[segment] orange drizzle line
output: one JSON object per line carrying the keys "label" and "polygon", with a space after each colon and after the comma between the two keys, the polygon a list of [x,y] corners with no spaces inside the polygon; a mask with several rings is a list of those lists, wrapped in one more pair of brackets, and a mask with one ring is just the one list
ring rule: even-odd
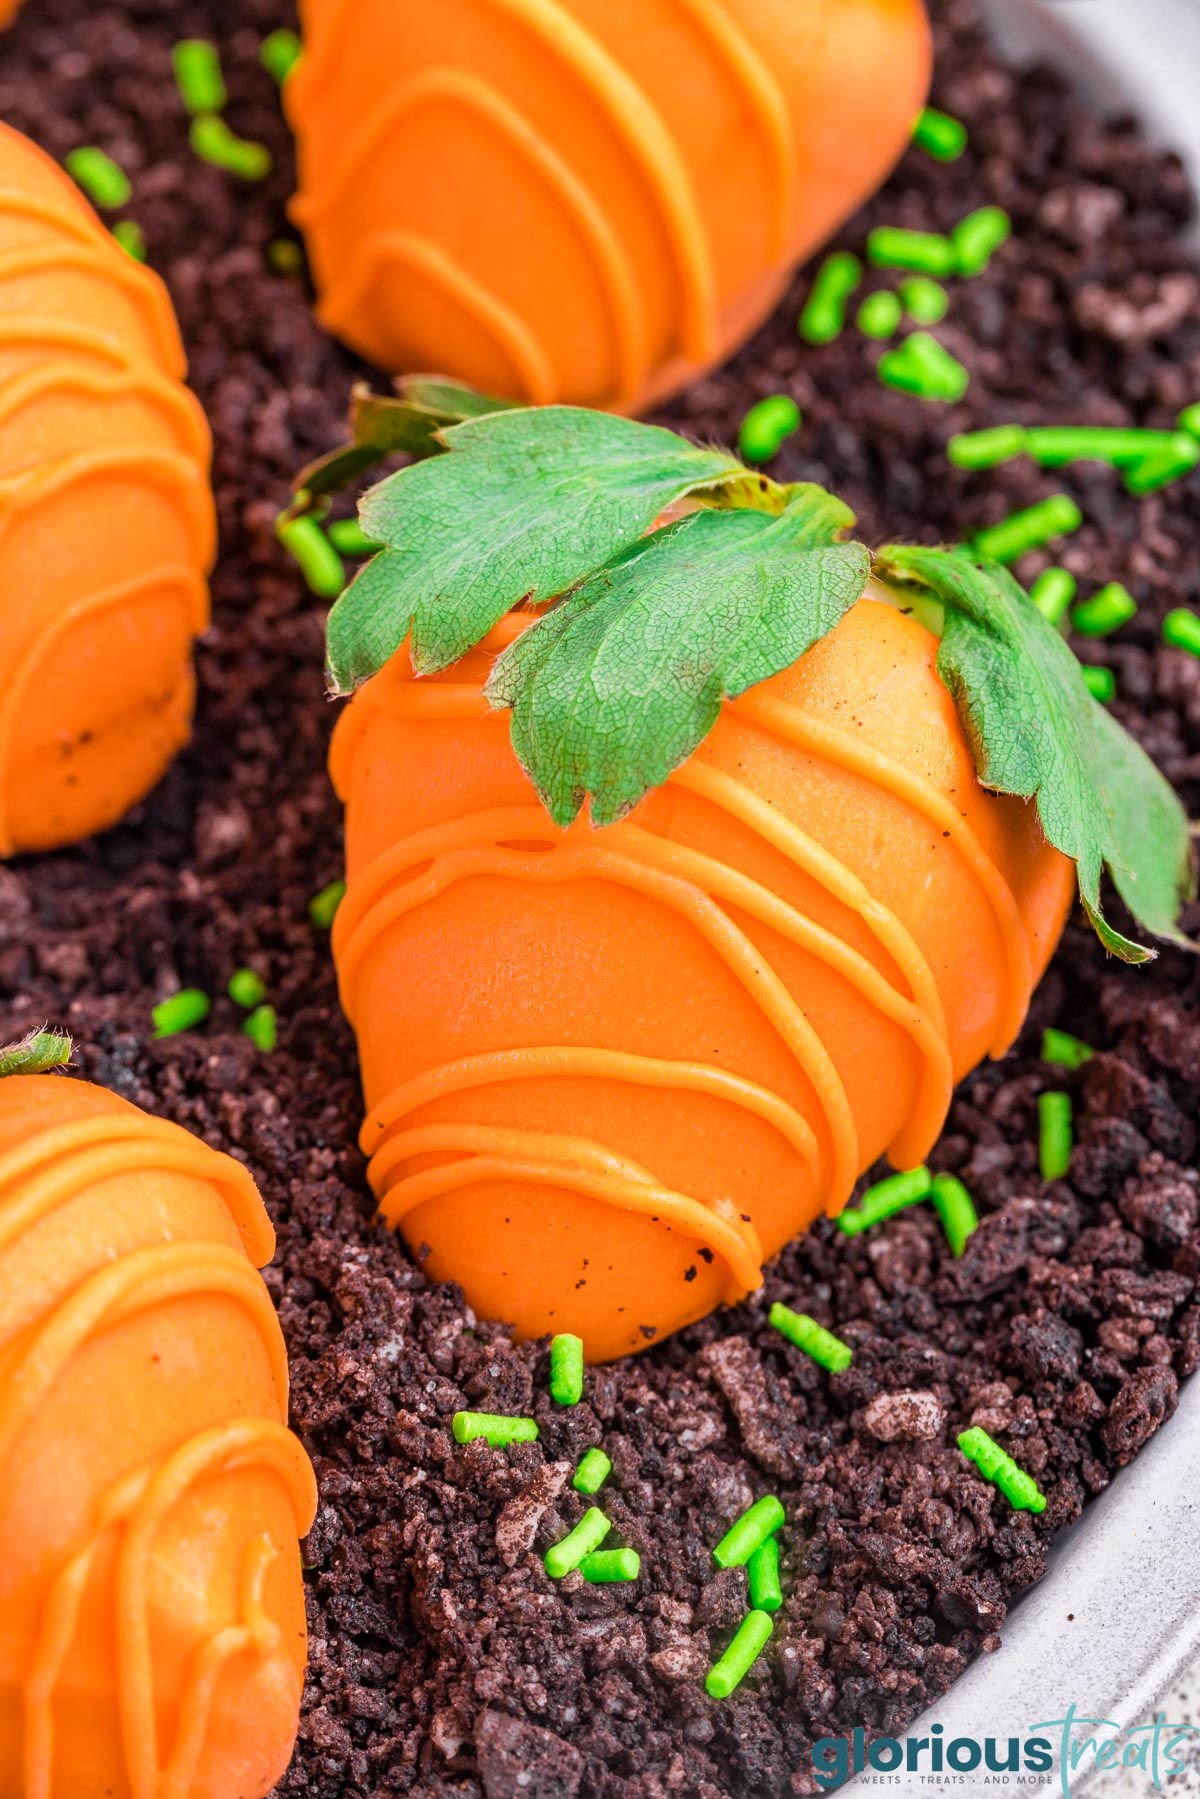
{"label": "orange drizzle line", "polygon": [[864,778],[905,802],[927,819],[953,843],[980,884],[995,916],[1007,974],[991,1055],[1001,1057],[1015,1040],[1027,1011],[1032,992],[1033,978],[1029,937],[1011,888],[969,825],[947,797],[920,776],[837,727],[811,717],[795,704],[753,689],[734,702],[734,710],[752,722],[810,754]]}
{"label": "orange drizzle line", "polygon": [[467,271],[449,253],[427,236],[412,231],[394,230],[375,233],[365,241],[360,252],[347,260],[345,279],[334,282],[319,301],[318,312],[324,326],[335,335],[349,331],[361,305],[389,265],[416,270],[440,288],[489,334],[509,359],[530,403],[540,405],[552,403],[558,387],[551,361],[535,334],[521,317]]}
{"label": "orange drizzle line", "polygon": [[390,1135],[393,1125],[442,1097],[516,1079],[550,1079],[562,1076],[604,1079],[659,1089],[702,1093],[727,1102],[772,1125],[816,1175],[817,1144],[811,1127],[798,1111],[769,1089],[724,1070],[700,1063],[652,1058],[627,1052],[572,1046],[546,1046],[489,1052],[451,1062],[429,1070],[393,1091],[373,1109],[362,1128],[359,1141],[364,1154],[371,1155]]}
{"label": "orange drizzle line", "polygon": [[515,18],[540,40],[553,57],[568,65],[605,113],[618,141],[624,144],[645,177],[656,202],[674,260],[680,287],[682,349],[693,360],[706,361],[719,354],[720,343],[715,274],[698,201],[683,157],[654,105],[603,47],[557,0],[486,0],[489,4]]}
{"label": "orange drizzle line", "polygon": [[101,228],[81,204],[73,204],[67,196],[60,202],[26,190],[0,185],[0,214],[33,219],[84,244],[95,244]]}
{"label": "orange drizzle line", "polygon": [[[861,919],[904,976],[912,996],[909,1004],[872,965],[833,933],[820,932],[825,946],[807,943],[795,931],[800,914],[788,906],[792,924],[775,926],[843,975],[882,1014],[909,1032],[923,1059],[922,1083],[914,1109],[888,1150],[891,1158],[900,1167],[919,1164],[936,1142],[947,1114],[953,1086],[953,1072],[944,1009],[934,976],[920,948],[894,912],[874,897],[851,869],[734,777],[694,758],[672,774],[668,784],[687,789],[722,809],[773,847]],[[809,933],[818,933],[818,927],[803,920]],[[760,912],[763,922],[774,922]]]}
{"label": "orange drizzle line", "polygon": [[[320,193],[304,195],[292,203],[292,216],[303,228],[335,209],[352,183],[404,117],[421,105],[451,100],[482,117],[540,173],[590,255],[605,300],[613,335],[618,381],[617,406],[629,404],[644,381],[648,355],[635,278],[622,242],[592,194],[551,141],[534,124],[477,75],[447,68],[427,71],[392,91],[352,137]],[[441,275],[456,294],[493,333],[508,355],[515,357],[519,334],[526,378],[540,383],[539,401],[553,400],[559,391],[556,376],[539,345],[535,353],[527,326],[516,332],[511,311],[486,291],[430,239],[406,232],[404,243],[421,246],[421,266],[427,274]],[[330,280],[322,305],[330,321],[351,321],[368,283],[355,269],[354,250]]]}
{"label": "orange drizzle line", "polygon": [[[730,1304],[762,1284],[762,1248],[753,1226],[737,1216],[728,1200],[716,1199],[711,1208],[696,1198],[656,1185],[652,1176],[630,1164],[613,1173],[554,1158],[568,1142],[575,1145],[574,1155],[598,1160],[606,1153],[583,1140],[508,1131],[500,1127],[445,1126],[403,1134],[374,1158],[371,1170],[372,1187],[381,1196],[380,1213],[391,1225],[399,1224],[415,1207],[449,1192],[484,1181],[513,1179],[560,1189],[566,1188],[624,1211],[636,1212],[677,1228],[721,1255],[733,1279],[727,1295]],[[409,1176],[389,1189],[384,1185],[395,1161],[438,1148],[452,1151],[468,1148],[466,1138],[486,1140],[496,1153],[465,1154],[459,1160]],[[520,1154],[520,1139],[536,1137],[547,1158],[543,1162]]]}
{"label": "orange drizzle line", "polygon": [[241,1251],[206,1243],[174,1243],[137,1250],[88,1276],[37,1330],[8,1376],[8,1389],[0,1394],[0,1470],[5,1462],[22,1427],[89,1340],[138,1313],[201,1293],[224,1295],[241,1306],[256,1326],[271,1368],[282,1421],[286,1421],[288,1385],[287,1355],[271,1298],[263,1282]]}
{"label": "orange drizzle line", "polygon": [[741,88],[764,145],[772,203],[769,213],[768,253],[773,260],[784,261],[790,256],[789,230],[794,199],[796,159],[792,121],[784,91],[771,69],[739,25],[737,15],[718,0],[676,0],[680,6],[709,39],[718,52],[722,67]]}
{"label": "orange drizzle line", "polygon": [[176,1744],[161,1775],[158,1791],[162,1799],[189,1799],[210,1727],[211,1713],[218,1684],[227,1664],[236,1656],[253,1650],[264,1661],[281,1642],[281,1630],[266,1614],[262,1600],[267,1574],[279,1553],[268,1534],[263,1533],[245,1545],[239,1592],[241,1621],[216,1633],[196,1651],[189,1673]]}
{"label": "orange drizzle line", "polygon": [[192,458],[168,449],[121,447],[87,449],[29,473],[0,478],[0,540],[20,514],[30,512],[46,497],[88,480],[126,472],[169,497],[180,496],[191,543],[189,548],[198,567],[210,567],[215,551],[215,516],[206,481]]}
{"label": "orange drizzle line", "polygon": [[175,1453],[153,1474],[122,1540],[116,1572],[118,1668],[122,1734],[134,1799],[186,1799],[191,1787],[188,1757],[198,1758],[217,1677],[230,1656],[251,1645],[269,1651],[278,1639],[277,1628],[262,1616],[261,1583],[267,1569],[260,1549],[243,1573],[243,1625],[216,1636],[198,1653],[181,1706],[176,1751],[164,1772],[159,1770],[154,1699],[154,1675],[146,1593],[155,1535],[170,1512],[192,1485],[204,1475],[247,1467],[271,1468],[290,1491],[299,1537],[310,1527],[316,1508],[315,1481],[300,1443],[281,1425],[273,1429],[268,1421],[246,1420],[199,1435]]}
{"label": "orange drizzle line", "polygon": [[67,268],[82,269],[108,284],[122,289],[143,316],[164,374],[181,379],[186,367],[181,342],[171,314],[166,292],[155,276],[114,245],[111,252],[98,226],[90,240],[60,244],[50,242],[0,254],[0,300],[5,282]]}
{"label": "orange drizzle line", "polygon": [[933,1145],[949,1107],[953,1080],[948,1041],[923,1010],[895,990],[871,962],[834,933],[820,927],[768,889],[718,861],[675,844],[666,844],[630,824],[610,830],[641,839],[644,854],[717,900],[740,909],[835,971],[884,1017],[908,1033],[923,1060],[923,1075],[916,1114],[890,1149],[894,1159],[915,1165]]}
{"label": "orange drizzle line", "polygon": [[[20,410],[48,394],[72,392],[100,399],[135,397],[157,410],[173,432],[178,449],[204,467],[210,452],[210,438],[205,416],[197,400],[186,387],[150,369],[125,362],[117,371],[103,373],[72,362],[46,362],[0,386],[0,432],[20,414]],[[10,475],[29,465],[24,463],[1,471]]]}
{"label": "orange drizzle line", "polygon": [[93,327],[67,320],[45,320],[37,317],[12,314],[0,318],[0,346],[13,343],[41,350],[57,350],[73,358],[79,351],[105,362],[111,370],[129,366],[130,358],[114,337]]}
{"label": "orange drizzle line", "polygon": [[243,1568],[240,1623],[216,1634],[197,1654],[181,1702],[175,1750],[161,1776],[158,1770],[152,1673],[147,1656],[145,1585],[153,1550],[153,1531],[191,1486],[207,1476],[256,1467],[272,1469],[288,1488],[300,1537],[309,1529],[317,1507],[313,1472],[297,1440],[280,1423],[249,1418],[203,1432],[173,1452],[156,1479],[152,1466],[133,1470],[119,1479],[96,1506],[90,1537],[57,1571],[46,1595],[24,1689],[25,1723],[24,1766],[26,1799],[50,1799],[54,1786],[53,1700],[77,1625],[80,1604],[103,1536],[115,1529],[137,1531],[131,1557],[128,1538],[118,1563],[123,1579],[117,1645],[126,1652],[119,1673],[119,1710],[124,1735],[149,1723],[149,1735],[137,1743],[140,1785],[129,1773],[134,1799],[187,1799],[202,1750],[217,1676],[232,1655],[253,1647],[268,1654],[278,1639],[278,1628],[263,1612],[262,1590],[267,1568],[278,1552],[264,1534],[247,1545]]}
{"label": "orange drizzle line", "polygon": [[[151,1168],[190,1174],[215,1186],[226,1204],[253,1266],[264,1267],[275,1251],[275,1235],[250,1172],[235,1159],[209,1147],[168,1121],[133,1112],[104,1114],[45,1130],[0,1156],[0,1253],[12,1244],[81,1188],[81,1184],[122,1177],[135,1170]],[[21,1181],[23,1190],[11,1191]]]}
{"label": "orange drizzle line", "polygon": [[[655,204],[673,260],[680,292],[682,346],[686,355],[698,361],[712,360],[720,348],[715,272],[698,202],[682,154],[655,107],[603,45],[556,0],[481,0],[521,26],[553,60],[565,66],[606,117],[616,139],[627,150],[644,179]],[[321,67],[335,51],[343,33],[353,29],[348,17],[352,0],[336,0],[327,10],[324,33],[309,46],[296,78],[294,117],[300,117],[304,94],[318,83]]]}

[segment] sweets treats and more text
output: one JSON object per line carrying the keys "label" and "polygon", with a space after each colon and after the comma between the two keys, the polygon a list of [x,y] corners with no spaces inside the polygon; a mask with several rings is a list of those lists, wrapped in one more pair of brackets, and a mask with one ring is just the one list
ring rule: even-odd
{"label": "sweets treats and more text", "polygon": [[783,1798],[879,1768],[977,1656],[1004,1655],[1008,1609],[1113,1478],[1127,1484],[1200,1360],[1200,1013],[1193,824],[1200,812],[1200,291],[1185,170],[1132,120],[1088,109],[1063,68],[1005,66],[967,0],[464,0],[432,9],[397,0],[30,0],[0,8],[0,1713],[0,1799]]}

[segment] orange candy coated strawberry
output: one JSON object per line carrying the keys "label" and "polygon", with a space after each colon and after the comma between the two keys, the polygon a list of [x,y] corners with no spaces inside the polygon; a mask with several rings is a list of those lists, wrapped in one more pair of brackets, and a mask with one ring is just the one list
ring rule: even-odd
{"label": "orange candy coated strawberry", "polygon": [[275,1237],[251,1176],[239,1163],[95,1086],[33,1073],[0,1080],[0,1715],[0,1793],[7,1799],[68,1799],[102,1793],[128,1799],[263,1799],[287,1766],[296,1732],[307,1646],[297,1538],[311,1525],[316,1502],[312,1470],[300,1443],[287,1429],[287,1361],[275,1310],[257,1269],[271,1258]]}
{"label": "orange candy coated strawberry", "polygon": [[773,307],[793,270],[884,178],[904,148],[926,92],[930,63],[929,29],[920,0],[463,0],[435,7],[421,0],[304,0],[305,56],[287,85],[287,106],[298,140],[300,182],[294,215],[305,232],[324,325],[391,371],[439,369],[490,392],[538,403],[565,400],[637,411],[735,349]]}
{"label": "orange candy coated strawberry", "polygon": [[0,856],[53,847],[110,826],[156,782],[189,733],[194,690],[190,646],[208,622],[207,572],[214,552],[215,517],[208,477],[210,442],[205,416],[182,382],[185,362],[170,301],[158,277],[132,259],[102,226],[71,181],[34,144],[0,125],[0,557],[6,574],[0,606]]}
{"label": "orange candy coated strawberry", "polygon": [[347,807],[348,892],[333,927],[343,1002],[358,1034],[369,1115],[362,1135],[382,1213],[429,1254],[428,1273],[461,1282],[478,1312],[512,1321],[522,1335],[577,1331],[593,1360],[633,1351],[757,1286],[763,1263],[815,1217],[842,1208],[858,1175],[886,1150],[903,1166],[921,1162],[940,1134],[954,1081],[1016,1036],[1071,905],[1075,867],[1044,841],[1032,806],[982,790],[955,706],[935,670],[936,638],[896,608],[867,596],[795,664],[728,704],[702,747],[622,822],[598,831],[583,819],[564,832],[550,821],[513,753],[506,714],[488,711],[480,690],[499,649],[530,621],[515,614],[455,668],[416,682],[403,651],[359,692],[337,729],[331,772]]}

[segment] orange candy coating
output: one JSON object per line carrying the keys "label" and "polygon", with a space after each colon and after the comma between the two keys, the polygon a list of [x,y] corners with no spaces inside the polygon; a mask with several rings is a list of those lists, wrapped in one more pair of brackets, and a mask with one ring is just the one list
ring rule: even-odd
{"label": "orange candy coating", "polygon": [[53,847],[110,826],[155,783],[188,735],[194,694],[191,643],[208,622],[207,571],[214,553],[215,517],[207,475],[211,443],[203,412],[182,383],[184,356],[169,298],[157,276],[133,261],[100,223],[69,178],[31,142],[0,124],[0,558],[5,580],[0,605],[0,856]]}
{"label": "orange candy coating", "polygon": [[348,891],[333,926],[343,1005],[357,1030],[368,1114],[362,1140],[383,1215],[429,1253],[428,1272],[459,1281],[479,1313],[512,1321],[522,1336],[574,1330],[598,1361],[638,1349],[759,1285],[762,1264],[818,1215],[842,1208],[858,1175],[886,1150],[901,1167],[919,1164],[941,1133],[953,1082],[1014,1039],[1073,901],[1074,865],[1044,843],[1033,808],[982,790],[952,700],[935,672],[936,638],[893,606],[865,596],[833,632],[787,670],[734,701],[692,758],[620,824],[597,831],[584,819],[564,833],[551,823],[511,750],[508,715],[488,712],[480,688],[497,650],[529,621],[512,614],[486,644],[443,675],[415,682],[404,651],[359,692],[338,724],[330,767],[346,807]]}
{"label": "orange candy coating", "polygon": [[263,1799],[287,1766],[296,1732],[306,1653],[305,1618],[297,1538],[311,1526],[316,1500],[312,1469],[298,1440],[287,1429],[287,1355],[269,1294],[256,1269],[272,1257],[275,1237],[253,1180],[239,1163],[99,1088],[51,1075],[0,1079],[0,1593],[0,1795],[8,1799]]}
{"label": "orange candy coating", "polygon": [[22,0],[0,0],[0,29],[10,23],[15,16]]}
{"label": "orange candy coating", "polygon": [[771,310],[792,271],[884,178],[905,146],[929,84],[930,30],[918,0],[457,0],[301,0],[307,49],[285,92],[298,144],[300,187],[293,214],[305,233],[324,326],[393,372],[438,369],[502,396],[641,409],[729,354]]}

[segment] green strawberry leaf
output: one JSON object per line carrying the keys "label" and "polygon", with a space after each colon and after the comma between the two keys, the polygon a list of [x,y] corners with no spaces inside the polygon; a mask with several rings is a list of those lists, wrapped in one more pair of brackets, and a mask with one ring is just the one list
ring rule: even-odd
{"label": "green strawberry leaf", "polygon": [[692,753],[716,723],[721,704],[787,667],[833,627],[862,594],[870,571],[869,552],[861,545],[835,541],[854,518],[842,504],[819,488],[796,487],[778,517],[750,511],[700,511],[642,540],[569,593],[500,656],[485,690],[493,705],[511,707],[513,747],[555,822],[567,826],[590,795],[592,822],[607,825],[624,815]]}
{"label": "green strawberry leaf", "polygon": [[1176,920],[1191,879],[1187,818],[1171,788],[1144,754],[1088,693],[1077,658],[1005,568],[962,550],[893,546],[880,553],[880,571],[925,586],[946,606],[937,668],[954,699],[972,747],[980,782],[993,791],[1035,800],[1046,840],[1075,861],[1082,904],[1106,948],[1128,962],[1148,961],[1156,953],[1125,937],[1104,918],[1099,888],[1105,866],[1136,921],[1153,934],[1183,942]]}
{"label": "green strawberry leaf", "polygon": [[352,388],[349,424],[351,439],[306,467],[293,481],[294,500],[286,515],[290,518],[325,509],[320,504],[386,457],[403,453],[421,459],[441,453],[444,447],[440,433],[467,419],[509,409],[511,403],[486,396],[460,384],[427,375],[398,378],[394,395],[377,395],[363,382]]}
{"label": "green strawberry leaf", "polygon": [[376,672],[409,636],[415,672],[432,673],[456,661],[522,599],[534,603],[558,596],[637,542],[666,507],[692,493],[746,477],[747,470],[727,453],[700,448],[663,429],[581,409],[554,407],[496,412],[455,425],[441,439],[449,453],[407,466],[368,492],[359,506],[360,520],[368,536],[388,546],[367,564],[334,606],[328,624],[328,666],[333,689],[344,694]]}
{"label": "green strawberry leaf", "polygon": [[1131,914],[1152,934],[1186,948],[1193,947],[1177,924],[1182,904],[1195,897],[1195,880],[1186,818],[1174,793],[1144,751],[1103,705],[1093,699],[1093,722],[1099,749],[1097,770],[1109,823],[1109,840],[1113,853],[1109,864],[1114,886]]}

